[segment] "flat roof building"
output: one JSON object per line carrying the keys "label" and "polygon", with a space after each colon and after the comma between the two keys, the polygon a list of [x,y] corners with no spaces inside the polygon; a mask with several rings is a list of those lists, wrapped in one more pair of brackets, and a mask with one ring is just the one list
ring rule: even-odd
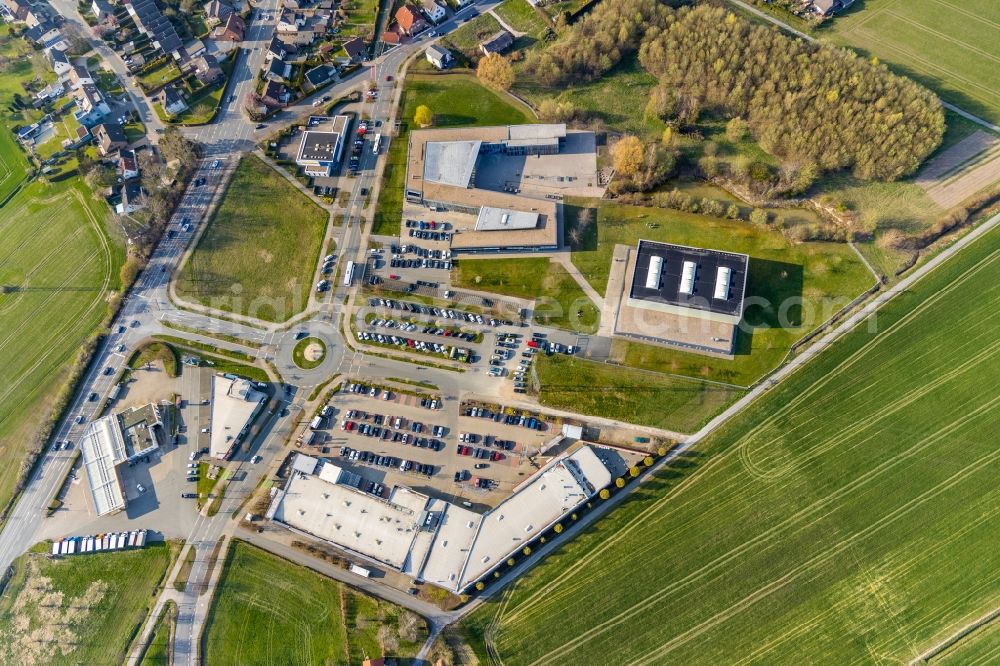
{"label": "flat roof building", "polygon": [[332,118],[317,116],[310,117],[302,135],[295,163],[304,168],[305,174],[315,177],[329,176],[341,159],[345,138],[350,119],[345,115],[339,115]]}
{"label": "flat roof building", "polygon": [[91,422],[88,426],[80,443],[80,448],[94,506],[98,516],[115,513],[124,509],[127,503],[118,468],[123,463],[148,454],[159,447],[159,430],[162,426],[159,410],[156,405],[150,404],[142,407],[130,409],[118,414],[112,414]]}
{"label": "flat roof building", "polygon": [[258,389],[253,382],[237,376],[225,374],[212,375],[212,400],[211,411],[210,454],[218,458],[227,458],[246,434],[252,421],[265,402],[266,394]]}
{"label": "flat roof building", "polygon": [[[573,182],[573,176],[560,174],[552,177],[551,194],[532,196],[522,193],[519,181],[521,175],[552,159],[545,156],[558,156],[569,136],[593,135],[585,132],[568,133],[564,123],[446,129],[418,130],[410,133],[405,195],[408,202],[427,206],[436,211],[447,211],[468,215],[468,220],[451,220],[455,230],[451,242],[452,252],[514,252],[552,250],[559,247],[560,196],[553,195],[563,186]],[[489,164],[488,174],[484,176],[479,169],[482,164]],[[577,162],[586,161],[587,157],[582,154],[572,156]],[[591,149],[589,158],[596,161],[596,153]],[[553,169],[561,171],[561,164]]]}
{"label": "flat roof building", "polygon": [[357,489],[362,479],[331,463],[297,453],[288,482],[273,498],[266,517],[304,533],[323,539],[350,553],[381,564],[455,592],[461,592],[492,572],[512,555],[612,482],[611,473],[589,445],[571,454],[558,456],[515,490],[512,496],[484,515],[399,485],[391,489],[385,499]]}
{"label": "flat roof building", "polygon": [[684,246],[645,240],[640,240],[630,255],[626,267],[626,279],[615,327],[616,333],[650,342],[671,345],[694,351],[729,356],[733,355],[737,328],[743,316],[744,296],[749,259],[747,255],[711,249]]}

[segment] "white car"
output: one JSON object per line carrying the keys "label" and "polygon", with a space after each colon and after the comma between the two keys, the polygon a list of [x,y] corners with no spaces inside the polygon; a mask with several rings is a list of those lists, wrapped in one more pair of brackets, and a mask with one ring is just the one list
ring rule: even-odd
{"label": "white car", "polygon": [[251,464],[257,464],[261,462],[262,461],[262,457],[258,455],[256,455],[251,458]]}
{"label": "white car", "polygon": [[210,428],[206,427],[204,428],[202,428],[201,431],[203,433],[210,433]]}
{"label": "white car", "polygon": [[194,451],[189,454],[189,460],[192,461],[196,460],[198,456],[198,452]]}

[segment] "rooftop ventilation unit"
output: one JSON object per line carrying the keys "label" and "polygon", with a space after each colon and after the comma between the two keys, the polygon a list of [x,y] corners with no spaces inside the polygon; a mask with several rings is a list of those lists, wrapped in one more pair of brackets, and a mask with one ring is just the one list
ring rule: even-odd
{"label": "rooftop ventilation unit", "polygon": [[655,255],[650,258],[650,261],[645,285],[646,289],[659,290],[663,263],[663,257]]}
{"label": "rooftop ventilation unit", "polygon": [[690,296],[693,292],[696,273],[697,268],[695,263],[690,261],[684,261],[681,280],[679,292]]}
{"label": "rooftop ventilation unit", "polygon": [[713,298],[723,300],[728,300],[729,296],[731,276],[731,268],[722,266],[718,268]]}

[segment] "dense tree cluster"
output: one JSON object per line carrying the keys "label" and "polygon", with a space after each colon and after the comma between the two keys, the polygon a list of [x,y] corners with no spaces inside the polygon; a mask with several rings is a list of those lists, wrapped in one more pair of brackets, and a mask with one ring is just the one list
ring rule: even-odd
{"label": "dense tree cluster", "polygon": [[776,30],[756,26],[719,7],[702,5],[677,11],[662,30],[649,31],[640,51],[640,62],[674,93],[674,108],[665,103],[667,114],[690,106],[712,110],[729,117],[742,117],[761,146],[779,157],[810,160],[822,171],[849,168],[862,179],[893,180],[911,173],[940,143],[945,126],[940,101],[924,87],[844,50],[820,46],[787,37]]}
{"label": "dense tree cluster", "polygon": [[560,39],[541,52],[532,52],[526,61],[526,69],[545,85],[552,85],[563,82],[592,80],[607,72],[625,56],[638,50],[643,39],[650,32],[656,32],[666,26],[671,14],[670,7],[656,0],[611,0],[597,4],[584,18],[561,32]]}

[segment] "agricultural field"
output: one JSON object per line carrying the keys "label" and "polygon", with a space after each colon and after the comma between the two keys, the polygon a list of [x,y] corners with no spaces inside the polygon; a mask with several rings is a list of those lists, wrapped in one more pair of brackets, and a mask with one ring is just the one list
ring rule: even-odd
{"label": "agricultural field", "polygon": [[557,354],[552,356],[538,355],[536,368],[541,388],[538,399],[543,406],[602,417],[684,433],[693,432],[744,394],[742,389],[693,377],[687,377],[612,365]]}
{"label": "agricultural field", "polygon": [[0,209],[0,360],[0,507],[5,506],[12,496],[27,452],[39,446],[34,437],[50,421],[50,412],[63,398],[75,359],[108,314],[108,297],[119,288],[119,270],[124,260],[123,246],[106,233],[110,213],[104,201],[96,201],[78,179],[48,185],[36,181],[26,186]]}
{"label": "agricultural field", "polygon": [[13,134],[4,126],[0,123],[0,205],[7,200],[23,181],[27,172],[28,163]]}
{"label": "agricultural field", "polygon": [[595,333],[601,316],[599,310],[563,266],[544,257],[532,258],[490,259],[462,259],[458,261],[452,275],[452,284],[457,287],[497,293],[536,301],[534,320],[540,324],[587,333]]}
{"label": "agricultural field", "polygon": [[219,309],[275,322],[282,321],[301,311],[307,304],[314,274],[328,220],[328,214],[257,157],[250,155],[241,160],[222,200],[177,279],[177,294],[184,298]]}
{"label": "agricultural field", "polygon": [[934,666],[985,666],[996,663],[1000,658],[1000,623],[995,618],[990,624],[982,627],[962,638],[951,647],[929,661]]}
{"label": "agricultural field", "polygon": [[529,109],[510,97],[503,97],[479,84],[475,76],[468,73],[453,73],[446,75],[430,75],[410,74],[406,79],[399,117],[402,121],[401,132],[390,144],[376,210],[373,234],[397,235],[401,224],[403,192],[408,144],[408,132],[413,124],[414,113],[419,105],[427,105],[434,115],[434,127],[445,127],[471,125],[484,126],[532,122],[533,117]]}
{"label": "agricultural field", "polygon": [[366,657],[392,656],[404,659],[415,655],[428,633],[424,620],[416,615],[386,602],[357,593],[347,586],[240,541],[235,541],[230,548],[224,570],[207,619],[203,639],[203,651],[210,666],[288,663],[301,664],[358,664]]}
{"label": "agricultural field", "polygon": [[80,555],[57,559],[50,558],[47,541],[15,561],[13,575],[0,601],[0,664],[93,664],[124,663],[130,643],[149,612],[160,584],[179,547],[172,543],[154,542],[139,550]]}
{"label": "agricultural field", "polygon": [[995,124],[1000,123],[1000,43],[996,38],[1000,18],[995,0],[866,0],[859,8],[829,22],[817,32],[838,44],[854,47],[865,55],[876,56],[895,70],[920,82],[939,93],[944,99]]}
{"label": "agricultural field", "polygon": [[[1000,527],[1000,455],[995,435],[1000,399],[990,388],[1000,383],[1000,230],[992,230],[879,311],[714,434],[652,476],[622,507],[542,563],[500,596],[482,606],[462,624],[484,658],[486,641],[494,651],[490,661],[509,665],[593,663],[613,654],[617,664],[714,664],[734,658],[760,663],[906,663],[996,607],[1000,584],[996,536]],[[997,645],[991,638],[976,657]]]}
{"label": "agricultural field", "polygon": [[[634,367],[696,377],[746,387],[779,364],[794,343],[876,282],[874,277],[846,244],[820,242],[791,244],[781,233],[744,222],[656,208],[630,206],[577,199],[566,208],[567,237],[572,245],[572,261],[600,295],[606,290],[615,244],[634,246],[643,239],[743,253],[750,255],[746,292],[748,305],[737,341],[735,360],[718,359],[625,340],[615,340],[611,358]],[[596,205],[596,215],[591,212],[591,222],[579,230],[579,210]],[[786,215],[813,215],[808,211],[785,210]]]}

